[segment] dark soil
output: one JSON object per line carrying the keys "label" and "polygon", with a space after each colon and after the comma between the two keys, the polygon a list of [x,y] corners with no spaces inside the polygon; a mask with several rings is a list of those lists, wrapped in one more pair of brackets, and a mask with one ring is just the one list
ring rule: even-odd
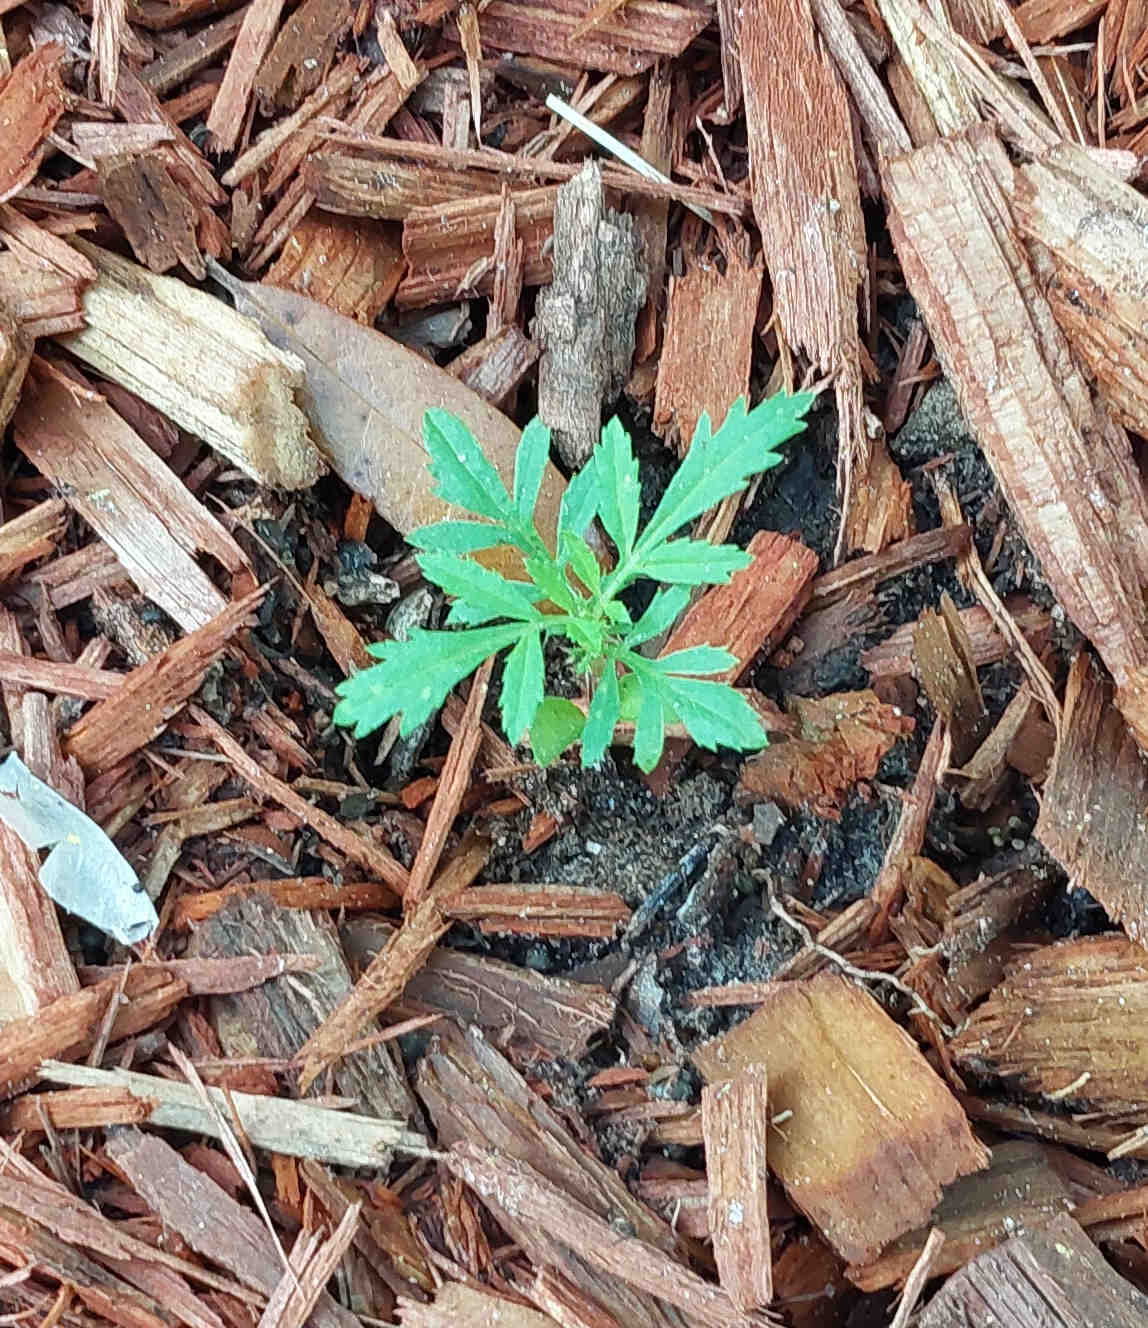
{"label": "dark soil", "polygon": [[[922,696],[915,733],[890,751],[873,782],[852,792],[836,821],[798,810],[779,814],[780,827],[769,844],[756,841],[753,810],[733,806],[737,762],[697,751],[664,801],[650,794],[621,751],[596,771],[584,772],[571,762],[531,777],[523,787],[533,807],[560,816],[563,827],[550,842],[528,856],[519,847],[531,810],[495,829],[496,848],[486,875],[490,880],[560,882],[618,890],[632,907],[654,902],[640,934],[605,943],[480,938],[468,929],[456,928],[448,943],[474,946],[542,971],[610,982],[631,972],[629,1007],[652,1035],[687,1045],[741,1017],[742,1011],[695,1010],[684,1005],[685,993],[706,986],[769,978],[801,941],[769,911],[769,894],[794,896],[819,909],[838,909],[869,892],[876,878],[933,718]],[[912,487],[918,530],[939,525],[939,512],[929,473],[942,458],[998,594],[1024,593],[1044,605],[1053,605],[1034,558],[1014,525],[982,454],[962,424],[953,392],[943,380],[935,384],[889,446]],[[799,536],[830,567],[836,530],[833,411],[822,406],[805,435],[790,446],[786,462],[765,475],[731,536],[742,546],[760,528]],[[912,570],[880,587],[870,623],[810,669],[758,666],[753,681],[782,704],[789,695],[815,696],[869,685],[860,654],[949,593],[960,608],[973,602],[947,563]],[[1037,808],[1021,783],[999,824],[965,812],[956,798],[942,791],[929,826],[928,850],[961,882],[1040,850],[1030,839]],[[670,453],[631,416],[627,420],[641,461],[645,505],[651,510],[674,467]],[[1020,680],[1011,663],[981,671],[986,703],[998,715]],[[1054,932],[1086,925],[1096,910],[1059,893]]]}

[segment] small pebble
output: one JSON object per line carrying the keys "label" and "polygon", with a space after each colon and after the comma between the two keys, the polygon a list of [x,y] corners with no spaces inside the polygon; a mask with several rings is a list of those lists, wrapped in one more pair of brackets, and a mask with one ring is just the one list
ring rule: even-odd
{"label": "small pebble", "polygon": [[753,834],[757,843],[765,847],[771,846],[778,832],[785,824],[785,817],[775,803],[770,802],[755,804],[753,818]]}

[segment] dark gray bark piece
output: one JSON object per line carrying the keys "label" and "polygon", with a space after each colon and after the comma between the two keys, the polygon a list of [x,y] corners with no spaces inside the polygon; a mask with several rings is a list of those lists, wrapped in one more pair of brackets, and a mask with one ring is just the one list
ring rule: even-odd
{"label": "dark gray bark piece", "polygon": [[539,293],[532,333],[543,348],[539,374],[539,415],[551,429],[558,452],[567,465],[576,469],[586,462],[599,438],[602,404],[617,396],[628,378],[635,345],[635,321],[646,296],[645,267],[632,217],[615,212],[605,206],[600,167],[589,162],[577,176],[559,189],[555,206],[553,284]]}
{"label": "dark gray bark piece", "polygon": [[[227,1056],[292,1058],[320,1024],[338,1006],[354,984],[334,923],[323,912],[277,907],[267,895],[236,897],[198,928],[188,952],[193,956],[218,957],[275,951],[281,954],[307,954],[317,956],[319,964],[313,972],[285,975],[246,992],[211,998],[212,1019]],[[357,1100],[355,1110],[364,1114],[413,1120],[418,1111],[404,1082],[392,1062],[385,1044],[342,1058],[334,1068],[335,1092]],[[315,1084],[314,1092],[327,1091],[322,1079]]]}
{"label": "dark gray bark piece", "polygon": [[1043,1227],[1027,1232],[977,1258],[949,1280],[921,1315],[921,1328],[1009,1328],[1013,1325],[1031,1325],[1035,1328],[1142,1328],[1148,1321],[1148,1298],[1114,1272],[1077,1222],[1068,1215],[1059,1215]]}

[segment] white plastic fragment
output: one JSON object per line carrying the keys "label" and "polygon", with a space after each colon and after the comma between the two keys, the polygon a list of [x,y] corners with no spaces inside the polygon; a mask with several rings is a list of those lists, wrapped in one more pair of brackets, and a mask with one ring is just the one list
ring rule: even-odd
{"label": "white plastic fragment", "polygon": [[[545,104],[549,110],[563,118],[582,133],[646,179],[666,184],[673,184],[672,179],[596,123],[590,120],[562,99],[553,94],[548,94]],[[703,207],[686,201],[685,206],[703,220],[713,225],[712,213]]]}
{"label": "white plastic fragment", "polygon": [[14,752],[0,764],[0,819],[32,850],[51,849],[38,872],[45,891],[59,905],[128,946],[147,938],[159,923],[155,909],[131,867],[99,825],[31,772]]}

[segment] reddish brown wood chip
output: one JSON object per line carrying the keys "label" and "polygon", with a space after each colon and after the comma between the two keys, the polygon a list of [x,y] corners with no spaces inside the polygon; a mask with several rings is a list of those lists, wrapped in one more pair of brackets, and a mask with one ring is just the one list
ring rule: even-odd
{"label": "reddish brown wood chip", "polygon": [[744,1311],[768,1304],[772,1297],[771,1241],[766,1196],[767,1174],[766,1162],[770,1121],[766,1069],[754,1064],[729,1081],[704,1086],[702,1096],[702,1118],[709,1192],[709,1227],[721,1282],[735,1304]]}
{"label": "reddish brown wood chip", "polygon": [[66,53],[63,46],[54,41],[39,46],[20,60],[0,89],[0,120],[5,132],[4,150],[0,157],[0,201],[7,200],[33,179],[39,167],[47,134],[52,132],[66,105],[64,89],[60,73],[60,63]]}
{"label": "reddish brown wood chip", "polygon": [[872,691],[837,694],[815,700],[795,698],[790,707],[800,726],[796,737],[778,740],[744,765],[735,795],[740,803],[773,800],[789,807],[806,806],[836,820],[843,799],[860,779],[873,778],[882,758],[900,738],[912,732],[916,721],[880,701]]}

